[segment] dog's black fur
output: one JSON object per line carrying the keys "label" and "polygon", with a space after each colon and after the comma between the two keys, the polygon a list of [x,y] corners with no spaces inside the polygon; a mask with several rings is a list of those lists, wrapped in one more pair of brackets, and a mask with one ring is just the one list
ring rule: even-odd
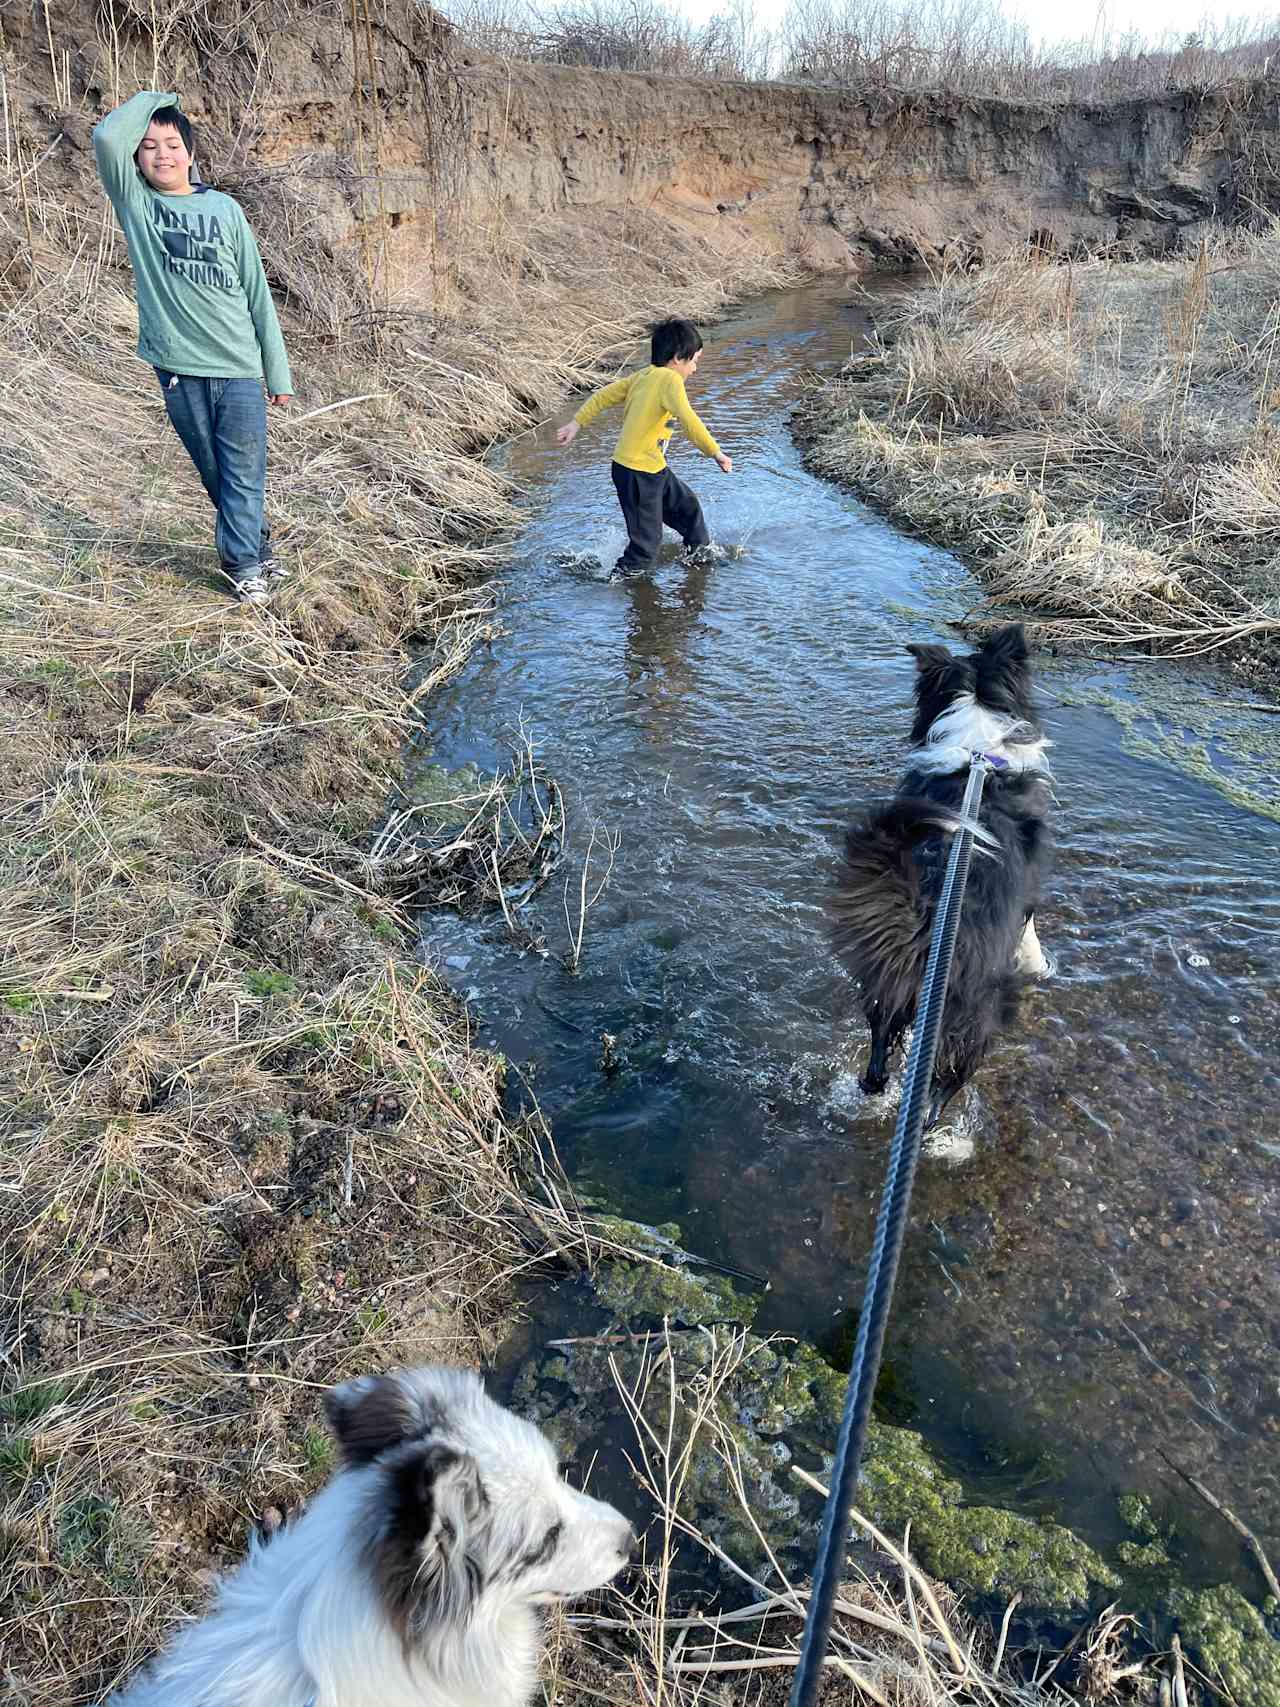
{"label": "dog's black fur", "polygon": [[[1038,764],[1044,740],[1033,698],[1024,633],[1019,624],[996,631],[975,653],[956,657],[943,646],[910,646],[918,666],[912,760],[895,797],[863,811],[847,831],[845,854],[830,907],[833,946],[857,983],[873,1039],[862,1087],[868,1094],[884,1091],[898,1043],[913,1022],[939,894],[967,781],[968,763],[948,749],[958,766],[941,770],[929,749],[930,731],[940,755],[938,718],[953,712],[944,729],[965,733],[1003,736],[998,751],[1010,764],[987,775],[978,820],[992,840],[974,845],[935,1065],[928,1125],[975,1073],[997,1034],[1013,1023],[1028,976],[1016,966],[1021,935],[1034,914],[1051,862],[1049,780]],[[964,696],[972,694],[975,712],[969,717]]]}

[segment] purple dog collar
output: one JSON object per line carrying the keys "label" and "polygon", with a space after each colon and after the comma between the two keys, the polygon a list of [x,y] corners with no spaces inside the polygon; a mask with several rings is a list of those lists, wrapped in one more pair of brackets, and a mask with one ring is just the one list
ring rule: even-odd
{"label": "purple dog collar", "polygon": [[974,755],[983,760],[993,768],[999,770],[1009,768],[1009,761],[1003,757],[992,753],[983,752]]}

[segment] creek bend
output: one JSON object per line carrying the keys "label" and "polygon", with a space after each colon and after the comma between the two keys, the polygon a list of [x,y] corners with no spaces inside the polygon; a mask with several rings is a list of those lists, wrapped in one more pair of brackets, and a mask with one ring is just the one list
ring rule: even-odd
{"label": "creek bend", "polygon": [[[866,324],[847,284],[826,283],[769,295],[715,328],[689,395],[736,463],[729,478],[678,441],[671,462],[701,495],[714,536],[744,551],[705,568],[667,557],[653,576],[607,581],[563,559],[583,552],[611,565],[623,539],[607,468],[615,420],[608,415],[561,453],[543,428],[501,453],[535,510],[497,593],[503,631],[427,708],[421,751],[433,765],[499,767],[521,721],[570,802],[572,866],[593,822],[622,836],[611,883],[590,917],[576,977],[555,956],[568,945],[558,878],[528,908],[553,955],[520,954],[498,920],[426,916],[423,953],[477,1010],[481,1039],[529,1073],[565,1166],[588,1195],[637,1220],[680,1222],[687,1248],[772,1282],[756,1326],[832,1344],[858,1300],[895,1109],[856,1088],[867,1039],[823,932],[822,901],[849,808],[897,784],[914,672],[907,641],[958,638],[945,624],[976,602],[973,576],[949,554],[907,538],[851,497],[807,472],[786,423],[807,373],[834,371]],[[1280,830],[1193,771],[1123,738],[1134,717],[1177,747],[1181,704],[1221,698],[1220,684],[1180,668],[1035,658],[1056,780],[1058,856],[1039,931],[1056,970],[964,1097],[951,1142],[923,1158],[887,1347],[903,1412],[995,1503],[1055,1514],[1098,1544],[1117,1538],[1116,1494],[1140,1491],[1167,1505],[1173,1479],[1161,1453],[1201,1475],[1268,1541],[1280,1544],[1280,1264],[1280,957]],[[1209,1581],[1243,1577],[1235,1539],[1204,1509],[1178,1504]],[[604,1034],[616,1038],[617,1070],[600,1070]]]}

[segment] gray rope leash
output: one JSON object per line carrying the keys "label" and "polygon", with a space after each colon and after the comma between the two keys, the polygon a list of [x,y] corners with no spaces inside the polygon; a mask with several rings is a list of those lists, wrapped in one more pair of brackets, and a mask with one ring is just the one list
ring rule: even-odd
{"label": "gray rope leash", "polygon": [[940,1029],[982,793],[990,762],[981,754],[972,755],[966,790],[937,908],[921,990],[899,1112],[875,1232],[843,1414],[818,1548],[808,1612],[789,1707],[812,1707],[820,1681],[844,1564],[849,1522],[879,1367],[931,1087]]}

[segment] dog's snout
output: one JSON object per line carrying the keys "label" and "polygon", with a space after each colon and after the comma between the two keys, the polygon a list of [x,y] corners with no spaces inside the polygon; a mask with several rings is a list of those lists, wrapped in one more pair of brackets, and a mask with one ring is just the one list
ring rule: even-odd
{"label": "dog's snout", "polygon": [[629,1523],[624,1523],[621,1530],[618,1545],[618,1550],[624,1562],[629,1562],[636,1556],[638,1545],[638,1536],[633,1526]]}

